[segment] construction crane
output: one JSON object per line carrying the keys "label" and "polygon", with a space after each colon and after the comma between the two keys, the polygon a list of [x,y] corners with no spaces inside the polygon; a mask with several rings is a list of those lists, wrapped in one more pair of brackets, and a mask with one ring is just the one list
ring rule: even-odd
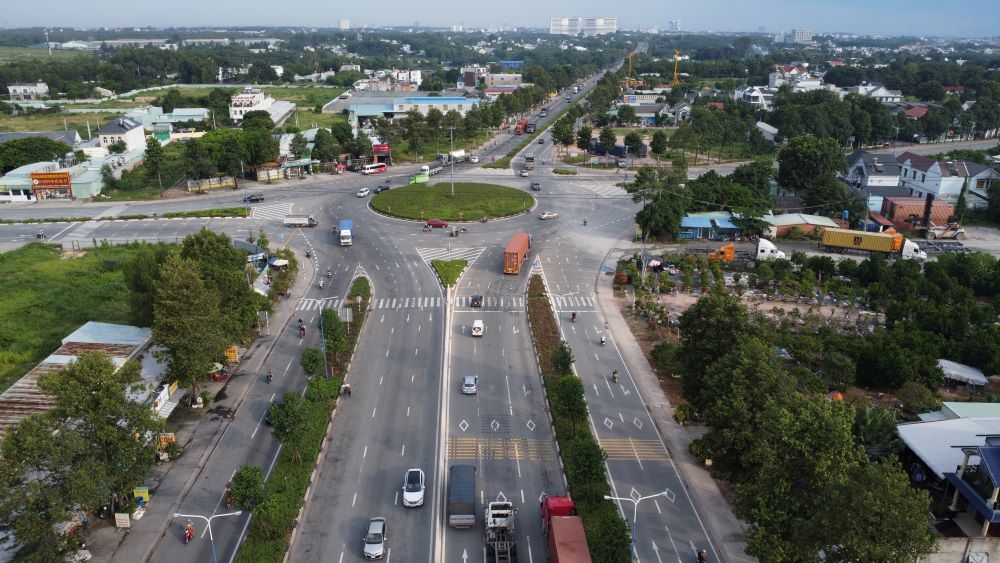
{"label": "construction crane", "polygon": [[673,79],[671,83],[671,87],[678,86],[680,83],[678,75],[679,51],[680,50],[675,48],[675,54],[674,56],[675,62],[674,66]]}
{"label": "construction crane", "polygon": [[621,82],[621,86],[626,89],[630,88],[634,88],[641,84],[641,80],[633,78],[633,65],[634,51],[630,51],[627,56],[628,64],[628,69],[626,78]]}

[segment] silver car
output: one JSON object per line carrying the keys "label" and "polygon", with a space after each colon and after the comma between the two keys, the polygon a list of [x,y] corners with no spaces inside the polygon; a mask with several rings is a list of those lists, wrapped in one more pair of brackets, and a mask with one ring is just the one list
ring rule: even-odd
{"label": "silver car", "polygon": [[421,469],[413,468],[407,471],[404,478],[402,505],[406,507],[418,507],[424,505],[425,477],[424,473]]}
{"label": "silver car", "polygon": [[463,379],[462,390],[462,394],[473,395],[477,394],[478,390],[478,376],[465,376]]}
{"label": "silver car", "polygon": [[366,559],[380,559],[384,557],[386,552],[387,532],[386,519],[383,517],[374,517],[369,522],[366,535],[364,537],[364,549],[363,554]]}

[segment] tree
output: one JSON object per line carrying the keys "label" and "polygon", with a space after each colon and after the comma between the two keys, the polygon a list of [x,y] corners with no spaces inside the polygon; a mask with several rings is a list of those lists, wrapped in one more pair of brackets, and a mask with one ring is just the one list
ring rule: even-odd
{"label": "tree", "polygon": [[561,424],[569,423],[569,437],[576,437],[578,428],[586,428],[588,413],[587,407],[584,397],[584,389],[581,379],[574,375],[563,375],[557,377],[554,382],[549,385],[549,403],[553,411],[554,418]]}
{"label": "tree", "polygon": [[269,413],[272,423],[272,435],[285,446],[292,446],[294,450],[294,458],[299,461],[300,457],[297,439],[302,435],[307,423],[305,401],[299,393],[293,392],[287,392],[282,395],[282,400],[273,403],[269,408]]}
{"label": "tree", "polygon": [[331,162],[336,160],[337,154],[334,139],[331,133],[328,129],[322,128],[318,129],[314,138],[314,147],[312,153],[312,158],[324,162]]}
{"label": "tree", "polygon": [[115,142],[111,143],[107,146],[107,150],[112,154],[122,154],[127,151],[128,148],[126,143],[123,139]]}
{"label": "tree", "polygon": [[855,418],[853,426],[854,437],[859,446],[863,447],[871,460],[876,460],[895,455],[901,450],[902,446],[897,430],[897,422],[893,411],[883,407],[869,407],[866,403],[855,406]]}
{"label": "tree", "polygon": [[122,265],[122,271],[125,283],[129,290],[130,322],[139,326],[151,326],[154,317],[153,313],[155,298],[155,291],[159,281],[160,268],[171,251],[168,246],[161,244],[144,244],[133,253],[132,257]]}
{"label": "tree", "polygon": [[599,141],[604,149],[609,152],[617,142],[617,137],[612,127],[606,126],[601,131],[599,135]]}
{"label": "tree", "polygon": [[67,144],[42,137],[30,137],[8,141],[0,145],[0,173],[4,174],[15,168],[28,164],[45,161],[53,161],[63,157],[72,150]]}
{"label": "tree", "polygon": [[244,131],[242,136],[243,152],[247,160],[247,164],[256,165],[277,161],[279,157],[280,150],[278,141],[274,139],[269,130],[258,128],[254,128]]}
{"label": "tree", "polygon": [[632,106],[627,104],[623,104],[618,107],[617,114],[617,118],[620,125],[630,125],[637,121],[636,109]]}
{"label": "tree", "polygon": [[803,190],[813,183],[815,178],[833,176],[838,172],[846,172],[847,167],[844,155],[836,140],[829,138],[818,138],[809,136],[793,137],[788,145],[781,150],[778,157],[779,166],[778,181],[782,186],[798,190]]}
{"label": "tree", "polygon": [[668,139],[666,133],[662,130],[658,130],[653,133],[650,144],[650,151],[658,157],[663,155],[667,151],[668,145],[667,146]]}
{"label": "tree", "polygon": [[213,164],[199,139],[190,139],[185,142],[184,153],[184,163],[186,174],[193,179],[201,179],[211,177],[215,172]]}
{"label": "tree", "polygon": [[678,357],[684,368],[682,383],[685,396],[696,408],[703,408],[710,404],[711,397],[704,393],[704,381],[713,363],[724,356],[730,348],[728,344],[737,343],[753,335],[746,308],[735,295],[725,292],[713,291],[700,299],[680,316],[679,321],[681,348]]}
{"label": "tree", "polygon": [[574,136],[571,124],[564,120],[559,120],[554,126],[552,130],[552,140],[558,145],[566,147],[573,145],[574,141]]}
{"label": "tree", "polygon": [[275,125],[269,113],[263,110],[256,110],[245,113],[240,127],[244,130],[255,129],[263,129],[269,131],[274,129]]}
{"label": "tree", "polygon": [[339,357],[339,353],[343,350],[346,344],[346,332],[344,324],[336,310],[324,309],[321,314],[321,319],[323,334],[325,338],[328,351],[332,353],[335,359]]}
{"label": "tree", "polygon": [[642,144],[642,137],[637,132],[633,131],[624,136],[624,143],[628,150],[630,152],[637,155],[639,151]]}
{"label": "tree", "polygon": [[576,134],[576,146],[582,150],[589,151],[591,146],[593,131],[591,127],[587,125],[583,125],[578,130]]}
{"label": "tree", "polygon": [[192,403],[198,398],[198,383],[206,377],[215,362],[222,358],[226,342],[223,330],[223,320],[219,311],[218,294],[207,290],[198,272],[198,263],[174,255],[169,255],[160,270],[160,283],[156,286],[152,332],[153,342],[166,348],[169,353],[168,373],[182,384],[189,387],[189,399]]}
{"label": "tree", "polygon": [[561,340],[558,348],[552,351],[553,356],[552,360],[553,366],[556,371],[556,375],[567,375],[572,373],[572,365],[574,360],[571,349],[565,340]]}
{"label": "tree", "polygon": [[35,560],[45,560],[45,553],[57,553],[68,547],[54,525],[67,520],[71,511],[108,504],[115,508],[125,503],[133,488],[142,483],[155,461],[156,437],[163,424],[146,405],[131,398],[144,390],[138,362],[131,361],[117,367],[106,354],[85,352],[61,371],[41,376],[38,389],[54,399],[52,410],[30,417],[17,425],[3,441],[2,450],[5,462],[0,470],[0,527],[16,532],[12,539]]}
{"label": "tree", "polygon": [[687,203],[689,199],[689,190],[681,185],[686,180],[687,170],[682,161],[678,161],[670,170],[645,166],[640,168],[632,182],[626,184],[626,189],[632,196],[633,202],[644,202],[644,207],[636,214],[636,221],[642,229],[644,236],[651,234],[667,234],[675,237],[679,233],[681,219],[685,215]]}
{"label": "tree", "polygon": [[923,101],[939,102],[943,101],[946,95],[946,91],[940,83],[936,81],[927,81],[918,85],[914,93],[919,98]]}
{"label": "tree", "polygon": [[309,155],[308,142],[305,136],[300,133],[295,133],[290,144],[290,151],[292,155],[296,160],[308,157]]}
{"label": "tree", "polygon": [[313,377],[324,373],[324,361],[322,353],[318,348],[308,348],[302,352],[300,359],[300,365],[306,375]]}
{"label": "tree", "polygon": [[162,179],[162,169],[165,159],[165,155],[161,144],[155,137],[151,136],[146,138],[146,148],[144,154],[144,164],[147,180],[156,177],[161,192],[163,188]]}
{"label": "tree", "polygon": [[578,498],[586,502],[594,502],[602,498],[607,488],[606,476],[604,464],[608,456],[600,446],[589,433],[582,433],[574,439],[568,441],[568,445],[563,451],[567,461],[565,465],[569,487],[574,493],[574,498]]}
{"label": "tree", "polygon": [[775,173],[772,161],[768,160],[758,160],[740,166],[734,170],[732,177],[732,181],[737,184],[747,187],[759,198],[765,198],[769,197],[771,190],[771,181],[774,177]]}
{"label": "tree", "polygon": [[419,154],[422,150],[429,136],[429,128],[423,114],[414,109],[407,112],[405,117],[400,122],[402,137],[407,140],[410,150],[415,154]]}
{"label": "tree", "polygon": [[263,468],[253,465],[243,464],[233,476],[230,483],[233,504],[235,509],[251,511],[266,500],[267,496]]}

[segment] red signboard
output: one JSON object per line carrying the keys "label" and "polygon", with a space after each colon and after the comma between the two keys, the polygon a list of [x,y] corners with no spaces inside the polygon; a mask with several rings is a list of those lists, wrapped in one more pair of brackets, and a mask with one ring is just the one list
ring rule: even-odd
{"label": "red signboard", "polygon": [[30,174],[33,188],[70,188],[71,182],[69,172],[34,172]]}
{"label": "red signboard", "polygon": [[390,154],[390,144],[372,144],[373,154],[380,155],[385,155]]}

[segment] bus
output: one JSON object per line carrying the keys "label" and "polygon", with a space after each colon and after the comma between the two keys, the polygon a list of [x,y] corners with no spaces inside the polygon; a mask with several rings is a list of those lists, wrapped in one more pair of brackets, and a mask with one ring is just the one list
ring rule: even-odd
{"label": "bus", "polygon": [[361,169],[362,174],[367,175],[386,172],[387,170],[385,163],[376,163],[372,164],[368,164],[363,166],[362,171]]}

